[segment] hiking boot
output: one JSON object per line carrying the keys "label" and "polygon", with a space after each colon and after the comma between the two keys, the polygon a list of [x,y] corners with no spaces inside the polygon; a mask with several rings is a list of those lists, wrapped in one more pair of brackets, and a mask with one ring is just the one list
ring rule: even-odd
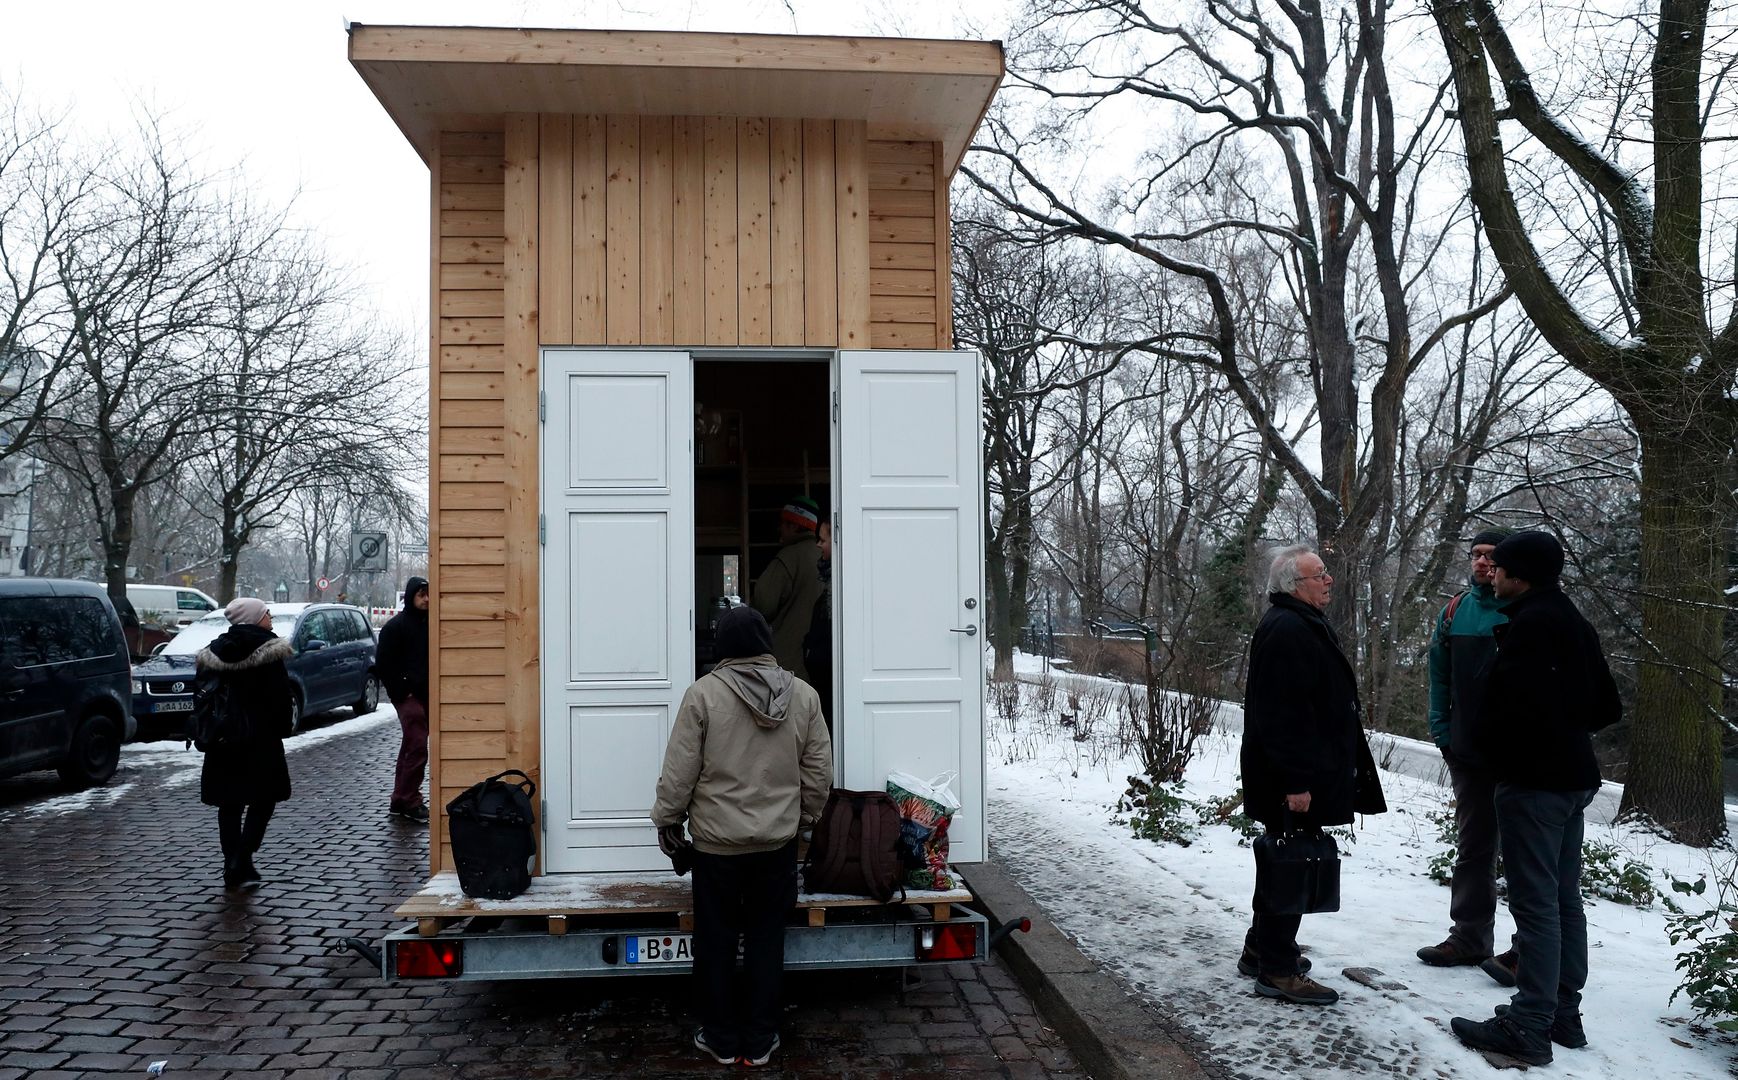
{"label": "hiking boot", "polygon": [[[1252,978],[1259,977],[1259,959],[1256,953],[1246,947],[1242,952],[1237,962],[1237,969],[1240,975]],[[1300,975],[1309,973],[1312,966],[1311,961],[1306,957],[1300,956],[1297,963],[1297,971]]]}
{"label": "hiking boot", "polygon": [[756,1055],[745,1054],[739,1060],[740,1064],[747,1067],[758,1067],[765,1066],[780,1046],[780,1037],[775,1034],[770,1044],[763,1053]]}
{"label": "hiking boot", "polygon": [[425,824],[430,820],[430,814],[426,805],[417,804],[413,805],[393,805],[388,812],[392,816],[413,822]]}
{"label": "hiking boot", "polygon": [[[1578,1049],[1586,1047],[1588,1043],[1579,1011],[1568,1012],[1560,1009],[1553,1018],[1548,1034],[1551,1042],[1568,1049]],[[1505,1017],[1510,1009],[1508,1004],[1499,1004],[1495,1010],[1497,1017]]]}
{"label": "hiking boot", "polygon": [[1471,951],[1455,939],[1451,937],[1437,945],[1429,946],[1417,950],[1416,956],[1428,965],[1442,967],[1479,965],[1491,958],[1490,954]]}
{"label": "hiking boot", "polygon": [[696,1030],[693,1041],[695,1046],[711,1057],[717,1063],[723,1065],[732,1065],[736,1063],[736,1055],[723,1053],[706,1040],[705,1028]]}
{"label": "hiking boot", "polygon": [[1513,988],[1517,984],[1518,953],[1512,948],[1502,953],[1480,962],[1481,969],[1501,986]]}
{"label": "hiking boot", "polygon": [[1464,1044],[1475,1049],[1505,1055],[1528,1065],[1549,1065],[1553,1059],[1550,1043],[1543,1034],[1528,1032],[1517,1025],[1506,1015],[1499,1015],[1490,1020],[1476,1021],[1461,1017],[1453,1017],[1450,1024],[1452,1032]]}
{"label": "hiking boot", "polygon": [[1304,975],[1300,974],[1295,976],[1258,976],[1254,987],[1258,994],[1299,1004],[1318,1005],[1332,1005],[1340,999],[1337,991],[1318,983]]}

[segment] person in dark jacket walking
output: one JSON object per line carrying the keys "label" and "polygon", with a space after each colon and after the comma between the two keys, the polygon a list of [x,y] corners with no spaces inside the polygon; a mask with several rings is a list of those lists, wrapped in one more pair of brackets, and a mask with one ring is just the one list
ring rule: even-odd
{"label": "person in dark jacket walking", "polygon": [[219,834],[224,858],[223,881],[227,888],[255,889],[263,880],[253,862],[276,804],[290,798],[291,786],[282,739],[291,732],[294,690],[284,662],[294,653],[291,644],[273,633],[269,609],[263,600],[248,597],[233,599],[224,610],[231,627],[195,656],[198,692],[209,695],[219,682],[226,684],[233,702],[230,713],[242,729],[239,741],[210,746],[205,752],[201,777],[201,802],[218,808]]}
{"label": "person in dark jacket walking", "polygon": [[1428,651],[1430,683],[1429,731],[1444,759],[1455,796],[1457,855],[1451,879],[1451,931],[1443,942],[1417,950],[1418,958],[1433,966],[1478,965],[1502,986],[1514,986],[1515,949],[1493,957],[1497,890],[1498,831],[1495,807],[1495,777],[1473,743],[1486,667],[1497,648],[1493,629],[1506,620],[1491,581],[1494,564],[1490,559],[1496,545],[1514,532],[1509,528],[1489,528],[1474,536],[1470,545],[1470,579],[1468,587],[1448,603],[1439,614]]}
{"label": "person in dark jacket walking", "polygon": [[1511,910],[1517,924],[1517,992],[1492,1020],[1453,1017],[1450,1028],[1466,1045],[1507,1055],[1528,1064],[1550,1063],[1552,1042],[1574,1049],[1586,1045],[1579,1007],[1588,972],[1586,923],[1579,888],[1585,809],[1599,789],[1601,777],[1589,734],[1619,720],[1622,704],[1596,631],[1558,586],[1565,555],[1555,536],[1530,530],[1505,539],[1493,550],[1493,586],[1508,622],[1497,628],[1498,650],[1487,666],[1473,743],[1497,778],[1495,801]]}
{"label": "person in dark jacket walking", "polygon": [[401,727],[401,738],[389,811],[391,815],[426,824],[430,815],[421,793],[428,756],[429,714],[429,613],[431,598],[428,580],[414,575],[407,580],[403,595],[404,607],[385,624],[379,636],[375,667],[397,712]]}
{"label": "person in dark jacket walking", "polygon": [[[1245,812],[1271,831],[1350,824],[1357,814],[1382,813],[1386,808],[1371,751],[1361,725],[1359,698],[1353,669],[1323,612],[1331,599],[1333,580],[1321,558],[1306,544],[1281,549],[1272,560],[1268,579],[1270,607],[1253,635],[1247,676],[1241,764]],[[1237,970],[1254,977],[1259,994],[1304,1004],[1328,1005],[1338,1001],[1338,993],[1310,978],[1296,942],[1301,916],[1254,913]]]}

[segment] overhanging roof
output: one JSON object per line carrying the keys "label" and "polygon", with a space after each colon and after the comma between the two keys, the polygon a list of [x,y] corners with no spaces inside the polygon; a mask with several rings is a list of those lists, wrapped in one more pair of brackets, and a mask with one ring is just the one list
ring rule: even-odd
{"label": "overhanging roof", "polygon": [[519,112],[767,117],[866,120],[876,137],[940,141],[949,173],[957,166],[1003,75],[1003,52],[998,42],[915,39],[636,31],[350,25],[349,60],[426,162],[435,154],[443,118]]}

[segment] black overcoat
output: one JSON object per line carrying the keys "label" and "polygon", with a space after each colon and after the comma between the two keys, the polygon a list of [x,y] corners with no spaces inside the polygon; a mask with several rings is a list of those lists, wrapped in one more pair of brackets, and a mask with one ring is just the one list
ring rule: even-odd
{"label": "black overcoat", "polygon": [[1286,794],[1311,793],[1311,808],[1306,816],[1292,815],[1292,824],[1326,826],[1350,823],[1357,814],[1381,813],[1387,810],[1375,765],[1360,719],[1360,706],[1354,672],[1329,624],[1318,609],[1288,594],[1276,593],[1252,640],[1247,680],[1241,762],[1246,814],[1272,828],[1282,823]]}
{"label": "black overcoat", "polygon": [[290,798],[291,788],[282,739],[290,733],[293,688],[284,662],[295,652],[290,643],[258,625],[233,626],[196,656],[196,666],[201,676],[216,675],[230,684],[232,693],[238,694],[248,717],[249,740],[232,747],[215,747],[205,753],[201,779],[201,800],[209,806],[252,805],[281,802]]}
{"label": "black overcoat", "polygon": [[1537,790],[1582,791],[1599,787],[1602,779],[1589,734],[1617,722],[1622,712],[1620,697],[1596,631],[1559,588],[1535,586],[1501,609],[1509,621],[1495,628],[1497,649],[1486,670],[1482,701],[1474,741],[1498,780]]}

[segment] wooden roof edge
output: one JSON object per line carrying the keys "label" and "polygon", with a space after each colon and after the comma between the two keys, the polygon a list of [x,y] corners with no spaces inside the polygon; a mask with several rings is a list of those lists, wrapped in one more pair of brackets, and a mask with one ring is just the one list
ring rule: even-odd
{"label": "wooden roof edge", "polygon": [[432,62],[743,69],[953,74],[994,76],[999,82],[1004,72],[1004,51],[1000,41],[645,30],[386,25],[347,24],[350,62]]}

